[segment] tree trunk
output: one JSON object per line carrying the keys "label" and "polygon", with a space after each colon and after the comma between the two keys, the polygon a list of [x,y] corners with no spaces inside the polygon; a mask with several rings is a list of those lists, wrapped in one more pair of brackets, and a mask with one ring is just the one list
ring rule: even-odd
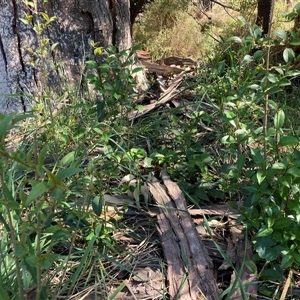
{"label": "tree trunk", "polygon": [[[11,111],[21,111],[30,108],[32,100],[29,95],[34,95],[35,91],[40,91],[49,85],[59,93],[63,92],[62,77],[71,86],[78,86],[84,66],[84,61],[90,58],[93,51],[91,41],[98,42],[98,46],[105,47],[113,44],[119,50],[130,48],[132,44],[130,30],[130,21],[129,0],[102,0],[98,1],[82,0],[50,0],[44,5],[39,7],[39,12],[44,12],[50,17],[57,17],[43,33],[42,37],[50,41],[49,47],[55,43],[59,43],[56,50],[48,55],[55,67],[43,66],[48,70],[47,76],[38,68],[31,67],[29,62],[36,58],[35,53],[40,45],[41,37],[36,34],[31,25],[25,25],[19,18],[25,18],[25,14],[32,15],[33,8],[27,6],[20,0],[0,0],[0,111],[7,113]],[[36,20],[33,14],[32,26]]]}
{"label": "tree trunk", "polygon": [[213,5],[212,1],[208,0],[201,0],[203,9],[205,10],[203,11],[211,11],[212,9],[212,3]]}
{"label": "tree trunk", "polygon": [[270,32],[272,23],[273,12],[275,0],[258,0],[258,4],[257,17],[256,23],[257,25],[262,27],[263,33],[263,34],[267,35]]}

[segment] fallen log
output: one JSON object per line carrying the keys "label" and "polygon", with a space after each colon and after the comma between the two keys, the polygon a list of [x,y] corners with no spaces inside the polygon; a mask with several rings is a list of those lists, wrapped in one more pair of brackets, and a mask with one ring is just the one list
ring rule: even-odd
{"label": "fallen log", "polygon": [[169,288],[169,294],[171,299],[177,299],[192,300],[201,299],[214,300],[218,299],[219,293],[216,280],[213,275],[213,265],[211,260],[203,243],[198,234],[192,219],[188,212],[185,199],[177,184],[171,181],[165,170],[162,170],[162,177],[165,187],[161,185],[157,179],[151,174],[149,185],[149,189],[161,211],[157,216],[159,227],[158,229],[161,236],[163,250],[167,265],[167,277]]}

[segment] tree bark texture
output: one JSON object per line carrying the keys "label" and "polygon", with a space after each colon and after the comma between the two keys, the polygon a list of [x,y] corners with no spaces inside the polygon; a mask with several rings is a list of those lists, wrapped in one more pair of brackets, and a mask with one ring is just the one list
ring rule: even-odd
{"label": "tree bark texture", "polygon": [[258,0],[257,13],[257,18],[256,23],[257,25],[262,27],[263,33],[265,35],[266,35],[270,32],[272,23],[273,13],[275,0]]}
{"label": "tree bark texture", "polygon": [[[99,46],[106,47],[112,44],[121,50],[131,47],[129,0],[51,0],[44,5],[39,7],[39,12],[45,12],[49,17],[58,17],[43,33],[42,37],[50,40],[50,44],[59,43],[55,51],[49,55],[55,66],[50,72],[46,83],[45,76],[36,68],[31,67],[29,63],[33,58],[33,54],[38,47],[40,38],[31,26],[23,24],[19,18],[24,18],[24,12],[30,15],[32,11],[31,7],[26,7],[21,0],[0,0],[0,111],[6,113],[13,111],[20,111],[28,109],[30,105],[29,97],[21,96],[25,94],[30,95],[46,86],[50,86],[60,93],[62,88],[62,77],[70,86],[79,84],[83,68],[84,60],[89,59],[93,49],[90,42],[95,40]],[[33,26],[35,20],[33,17]]]}

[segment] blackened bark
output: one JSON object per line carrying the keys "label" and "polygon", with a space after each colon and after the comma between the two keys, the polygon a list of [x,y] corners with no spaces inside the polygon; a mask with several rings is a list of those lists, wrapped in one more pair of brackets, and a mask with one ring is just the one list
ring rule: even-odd
{"label": "blackened bark", "polygon": [[[64,90],[63,81],[72,86],[78,86],[84,66],[85,60],[90,59],[93,51],[91,41],[97,42],[99,46],[106,47],[113,44],[119,50],[130,48],[132,44],[130,30],[130,9],[129,0],[103,0],[99,1],[81,0],[50,0],[43,6],[39,7],[39,12],[44,12],[50,17],[54,16],[58,18],[44,31],[42,38],[50,39],[50,45],[58,42],[58,47],[50,56],[54,67],[47,66],[49,74],[45,83],[45,76],[37,68],[33,68],[29,62],[33,59],[41,37],[36,34],[31,26],[23,24],[19,19],[24,17],[24,12],[31,14],[30,8],[25,6],[22,0],[0,0],[0,111],[7,113],[11,111],[21,111],[31,106],[32,102],[30,95],[34,95],[36,91],[40,91],[49,86],[59,94]],[[20,96],[25,93],[28,97]]]}
{"label": "blackened bark", "polygon": [[262,27],[263,34],[266,35],[270,32],[272,23],[272,19],[273,15],[274,4],[275,0],[258,0],[258,4],[257,17],[256,24],[261,27]]}

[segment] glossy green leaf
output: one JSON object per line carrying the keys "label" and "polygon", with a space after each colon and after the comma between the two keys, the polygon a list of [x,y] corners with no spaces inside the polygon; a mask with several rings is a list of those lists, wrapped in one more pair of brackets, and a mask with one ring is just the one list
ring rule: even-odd
{"label": "glossy green leaf", "polygon": [[237,43],[242,43],[242,39],[236,36],[232,36],[234,37],[230,37],[227,41],[233,41]]}
{"label": "glossy green leaf", "polygon": [[260,170],[259,169],[256,173],[256,177],[259,185],[260,184],[261,184],[264,179],[266,178],[266,175],[264,171]]}
{"label": "glossy green leaf", "polygon": [[268,95],[276,94],[277,93],[282,92],[282,89],[278,86],[274,86],[265,90],[265,93]]}
{"label": "glossy green leaf", "polygon": [[287,174],[289,174],[293,175],[297,177],[300,177],[300,169],[296,167],[292,167],[287,170]]}
{"label": "glossy green leaf", "polygon": [[282,269],[285,269],[289,267],[293,264],[295,260],[293,256],[291,255],[284,255],[283,259],[282,260],[281,265],[280,265]]}
{"label": "glossy green leaf", "polygon": [[290,146],[297,145],[298,143],[298,138],[297,138],[293,136],[284,136],[282,137],[281,137],[279,142],[278,145],[281,146]]}
{"label": "glossy green leaf", "polygon": [[284,123],[285,119],[285,114],[283,110],[279,110],[275,115],[274,120],[274,126],[277,130],[281,129]]}
{"label": "glossy green leaf", "polygon": [[283,40],[286,40],[288,35],[287,36],[287,31],[281,30],[275,30],[274,33],[275,35]]}
{"label": "glossy green leaf", "polygon": [[92,206],[94,213],[98,216],[100,216],[102,212],[103,206],[103,198],[99,196],[96,196],[92,201]]}
{"label": "glossy green leaf", "polygon": [[293,223],[294,222],[296,222],[292,219],[287,217],[281,217],[277,219],[274,224],[273,228],[274,230],[277,229],[282,229],[287,227]]}
{"label": "glossy green leaf", "polygon": [[286,168],[286,166],[282,163],[274,163],[271,168],[277,170],[282,170]]}
{"label": "glossy green leaf", "polygon": [[295,45],[300,45],[300,38],[292,38],[289,43],[290,45],[297,46]]}
{"label": "glossy green leaf", "polygon": [[253,149],[251,148],[250,150],[254,161],[256,162],[254,163],[262,163],[264,162],[264,158],[261,153],[260,149]]}
{"label": "glossy green leaf", "polygon": [[294,59],[295,55],[294,51],[290,48],[286,48],[283,53],[283,58],[286,63],[291,63]]}
{"label": "glossy green leaf", "polygon": [[271,235],[273,233],[273,229],[272,228],[262,227],[257,234],[256,237],[263,237]]}

